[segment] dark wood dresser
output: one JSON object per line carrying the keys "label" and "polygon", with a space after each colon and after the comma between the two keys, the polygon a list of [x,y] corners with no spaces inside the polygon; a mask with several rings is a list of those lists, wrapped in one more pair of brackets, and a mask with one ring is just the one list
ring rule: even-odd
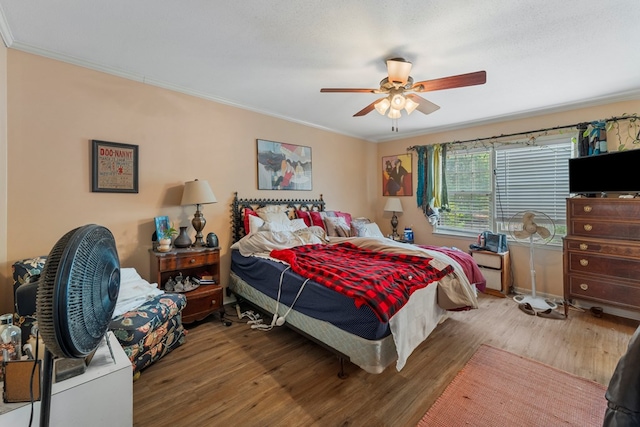
{"label": "dark wood dresser", "polygon": [[[563,256],[564,272],[564,297],[565,301],[575,298],[592,302],[596,305],[601,304],[634,310],[640,310],[640,198],[631,199],[609,198],[578,198],[567,199],[567,234],[564,240]],[[565,303],[565,316],[568,316],[568,304]]]}

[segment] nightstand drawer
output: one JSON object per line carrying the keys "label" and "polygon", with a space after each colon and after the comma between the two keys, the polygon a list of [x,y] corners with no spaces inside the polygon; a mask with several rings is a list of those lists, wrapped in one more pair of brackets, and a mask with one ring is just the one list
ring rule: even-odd
{"label": "nightstand drawer", "polygon": [[219,252],[208,252],[204,253],[182,254],[177,257],[173,257],[161,258],[159,261],[161,271],[176,270],[202,266],[205,265],[217,263],[219,260]]}
{"label": "nightstand drawer", "polygon": [[189,323],[203,319],[213,312],[222,310],[223,296],[222,287],[215,285],[201,285],[200,287],[186,294],[187,298],[187,304],[182,313],[183,323]]}
{"label": "nightstand drawer", "polygon": [[497,254],[477,251],[471,251],[472,256],[478,265],[495,269],[502,269],[502,257]]}

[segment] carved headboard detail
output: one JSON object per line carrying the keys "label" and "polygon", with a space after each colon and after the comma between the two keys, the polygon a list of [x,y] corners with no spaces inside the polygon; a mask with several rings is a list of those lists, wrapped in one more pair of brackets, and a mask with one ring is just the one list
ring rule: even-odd
{"label": "carved headboard detail", "polygon": [[319,199],[238,199],[238,192],[234,192],[234,199],[232,204],[231,221],[233,242],[240,240],[246,233],[244,226],[244,210],[247,208],[256,209],[270,205],[277,205],[286,206],[290,218],[295,218],[295,210],[312,211],[325,211],[325,203],[321,193]]}

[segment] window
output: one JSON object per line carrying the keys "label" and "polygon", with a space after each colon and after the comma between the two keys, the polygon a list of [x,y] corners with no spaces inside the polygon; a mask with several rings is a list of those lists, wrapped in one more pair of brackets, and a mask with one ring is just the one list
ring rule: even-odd
{"label": "window", "polygon": [[474,235],[487,230],[508,234],[507,226],[511,218],[522,211],[533,210],[546,214],[555,222],[556,234],[551,244],[561,244],[561,239],[566,233],[566,199],[569,195],[568,186],[568,160],[571,156],[572,148],[570,137],[557,137],[531,146],[505,145],[494,148],[483,148],[476,150],[449,150],[447,154],[446,173],[450,212],[442,211],[435,232]]}

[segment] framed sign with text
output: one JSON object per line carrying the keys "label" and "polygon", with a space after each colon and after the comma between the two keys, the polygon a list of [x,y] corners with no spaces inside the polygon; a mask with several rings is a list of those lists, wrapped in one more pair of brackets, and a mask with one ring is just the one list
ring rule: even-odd
{"label": "framed sign with text", "polygon": [[92,152],[92,183],[91,192],[98,192],[138,193],[138,146],[136,145],[118,143],[95,140],[91,140]]}

